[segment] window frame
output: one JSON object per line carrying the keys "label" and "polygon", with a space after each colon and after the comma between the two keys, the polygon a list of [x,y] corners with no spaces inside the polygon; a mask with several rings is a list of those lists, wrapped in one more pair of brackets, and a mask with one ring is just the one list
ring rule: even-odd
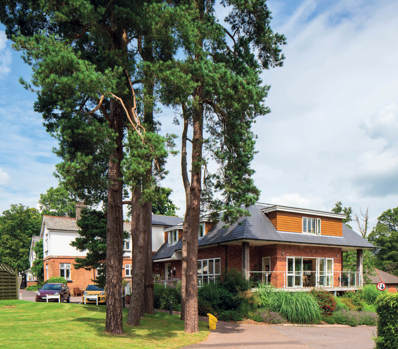
{"label": "window frame", "polygon": [[[221,275],[221,257],[213,257],[215,258],[197,259],[197,272],[198,286],[200,287],[211,282],[215,283]],[[216,267],[218,264],[218,273]]]}
{"label": "window frame", "polygon": [[200,223],[199,226],[198,237],[199,239],[203,238],[206,234],[205,233],[205,223]]}
{"label": "window frame", "polygon": [[131,269],[132,265],[130,264],[125,264],[124,268],[125,270],[125,277],[131,277],[132,275],[132,267]]}
{"label": "window frame", "polygon": [[177,243],[179,239],[178,236],[179,236],[178,229],[176,229],[168,231],[168,245],[173,245]]}
{"label": "window frame", "polygon": [[123,250],[126,251],[130,251],[130,237],[128,238],[123,240]]}
{"label": "window frame", "polygon": [[[65,280],[69,281],[73,280],[71,278],[71,264],[69,263],[60,263],[59,265],[60,277],[64,277],[65,279]],[[64,276],[62,275],[62,271],[63,271],[66,276]]]}
{"label": "window frame", "polygon": [[302,233],[310,234],[315,235],[321,235],[322,229],[322,222],[321,218],[317,217],[313,217],[303,216],[302,219]]}

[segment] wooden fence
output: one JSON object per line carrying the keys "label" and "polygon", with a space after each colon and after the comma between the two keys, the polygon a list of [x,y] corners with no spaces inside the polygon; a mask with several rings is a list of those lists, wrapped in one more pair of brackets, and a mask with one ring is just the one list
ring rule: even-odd
{"label": "wooden fence", "polygon": [[18,274],[10,267],[4,264],[0,264],[0,300],[11,299],[18,299]]}

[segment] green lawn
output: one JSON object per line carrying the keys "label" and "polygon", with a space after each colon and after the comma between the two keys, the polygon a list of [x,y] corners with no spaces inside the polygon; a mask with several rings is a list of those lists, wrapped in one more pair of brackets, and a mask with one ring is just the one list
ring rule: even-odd
{"label": "green lawn", "polygon": [[[208,334],[205,324],[201,322],[201,331],[193,335],[184,334],[183,323],[177,316],[171,316],[165,313],[159,313],[144,317],[139,327],[133,328],[124,323],[125,336],[114,337],[104,334],[105,312],[105,307],[101,305],[98,309],[95,305],[89,305],[48,303],[36,303],[24,301],[0,301],[0,348],[17,348],[42,349],[49,348],[53,349],[60,348],[76,349],[91,348],[109,348],[113,349],[122,348],[177,348],[204,340]],[[127,310],[124,315],[127,316]]]}

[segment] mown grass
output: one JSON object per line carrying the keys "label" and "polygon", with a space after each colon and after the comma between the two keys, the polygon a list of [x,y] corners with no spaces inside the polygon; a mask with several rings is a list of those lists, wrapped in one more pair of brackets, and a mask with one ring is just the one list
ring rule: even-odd
{"label": "mown grass", "polygon": [[[115,337],[104,333],[105,315],[105,306],[88,305],[48,303],[35,303],[24,301],[0,301],[0,348],[21,348],[40,349],[77,348],[82,349],[99,348],[138,348],[142,349],[163,348],[177,348],[204,340],[208,334],[205,323],[200,323],[200,332],[196,334],[185,334],[183,330],[183,322],[176,316],[169,315],[165,313],[158,313],[144,317],[139,327],[130,327],[124,322],[125,335]],[[126,320],[127,312],[125,310],[124,316]]]}

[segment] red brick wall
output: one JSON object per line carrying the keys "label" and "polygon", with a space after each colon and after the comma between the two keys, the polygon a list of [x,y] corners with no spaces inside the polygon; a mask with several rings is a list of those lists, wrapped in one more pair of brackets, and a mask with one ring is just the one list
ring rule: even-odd
{"label": "red brick wall", "polygon": [[[312,257],[333,258],[334,278],[334,286],[339,286],[339,273],[342,269],[342,255],[341,248],[312,246],[288,245],[281,244],[277,245],[250,246],[250,271],[262,271],[262,257],[271,256],[271,269],[274,272],[271,277],[271,284],[275,287],[281,288],[285,286],[286,268],[286,258],[290,256],[293,257]],[[198,249],[198,259],[221,258],[221,267],[222,273],[225,273],[225,267],[229,270],[234,269],[242,271],[242,247],[239,245],[219,246]],[[164,279],[165,261],[158,263],[154,263],[154,273],[160,274],[162,280]],[[176,267],[176,277],[181,278],[181,261],[173,261],[171,265]]]}
{"label": "red brick wall", "polygon": [[[73,288],[78,288],[83,291],[88,285],[93,283],[92,279],[95,279],[95,270],[87,270],[83,268],[79,269],[75,269],[74,265],[75,261],[75,257],[70,257],[62,256],[60,257],[49,257],[44,260],[44,281],[48,280],[47,279],[46,270],[46,265],[48,265],[48,278],[60,276],[60,264],[66,263],[71,265],[71,281],[68,281],[68,286],[73,296]],[[126,264],[132,264],[131,259],[126,257],[123,261],[123,266]],[[125,278],[125,270],[124,268],[122,274]]]}

